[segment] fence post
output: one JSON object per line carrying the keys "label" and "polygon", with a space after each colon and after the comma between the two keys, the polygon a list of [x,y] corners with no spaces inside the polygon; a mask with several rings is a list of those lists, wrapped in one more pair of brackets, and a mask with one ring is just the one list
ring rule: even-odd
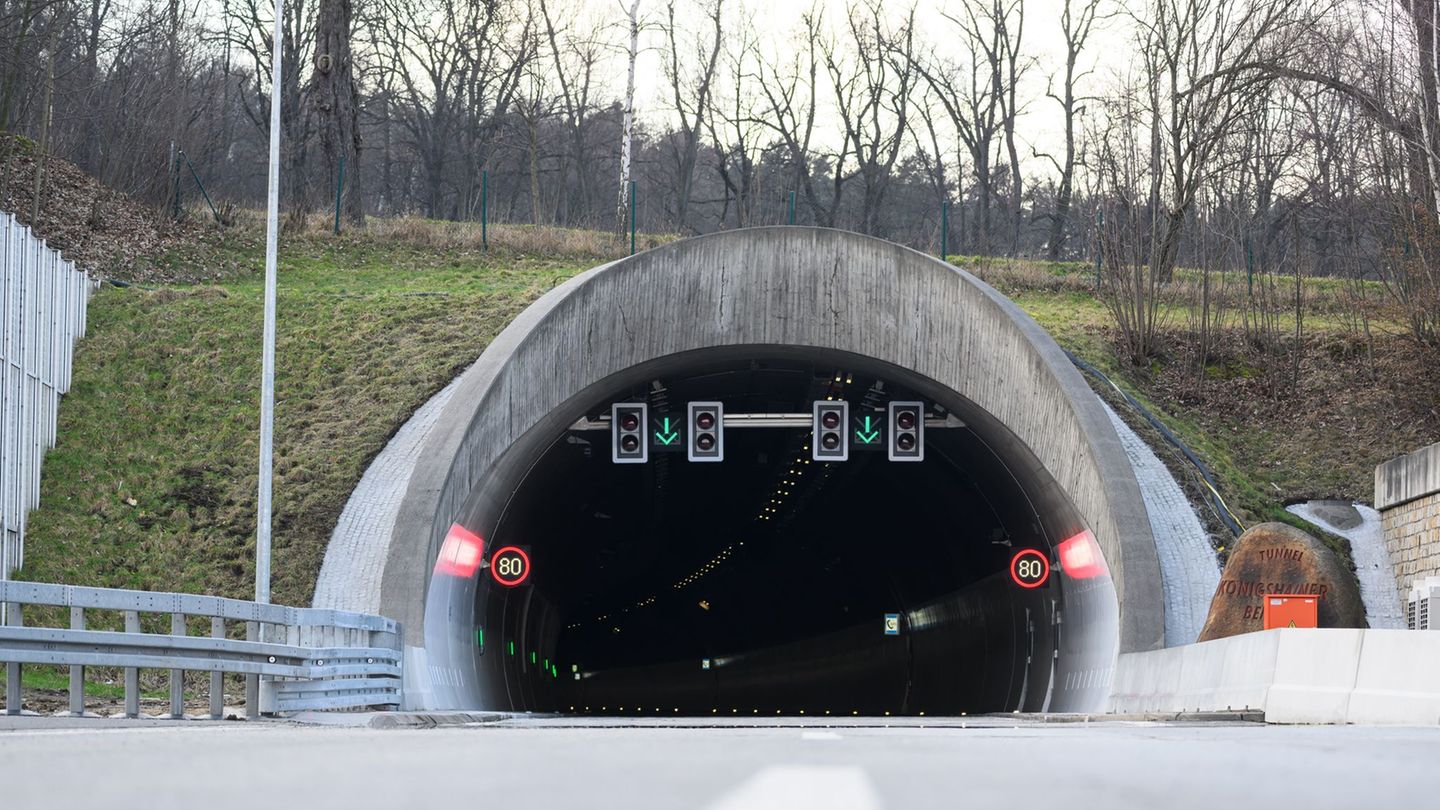
{"label": "fence post", "polygon": [[[170,669],[170,719],[184,719],[184,704],[183,691],[184,669]],[[171,636],[183,636],[187,635],[185,616],[179,613],[171,613]]]}
{"label": "fence post", "polygon": [[[210,673],[209,708],[209,715],[211,719],[217,720],[222,719],[224,706],[223,686],[224,682],[224,673],[218,670]],[[225,639],[224,619],[219,617],[211,617],[211,638]]]}
{"label": "fence post", "polygon": [[[6,683],[7,687],[6,700],[6,714],[13,716],[21,714],[23,702],[22,671],[20,663],[11,662],[7,664]],[[8,608],[7,625],[16,627],[23,626],[23,606],[18,603],[10,603]]]}
{"label": "fence post", "polygon": [[[124,671],[124,715],[128,718],[137,718],[139,714],[139,694],[138,667],[126,667]],[[126,610],[124,614],[124,628],[126,633],[141,633],[138,610]]]}
{"label": "fence post", "polygon": [[1247,271],[1247,295],[1253,299],[1254,254],[1253,249],[1253,243],[1247,235],[1245,242]]}
{"label": "fence post", "polygon": [[172,219],[179,220],[181,215],[182,207],[181,192],[182,174],[180,168],[180,158],[181,150],[177,150],[172,140],[172,150],[176,150],[172,165],[173,186],[172,207]]}
{"label": "fence post", "polygon": [[636,202],[635,198],[636,194],[636,181],[632,180],[630,183],[630,206],[629,210],[630,228],[630,255],[634,255],[636,251]]}
{"label": "fence post", "polygon": [[[260,718],[260,698],[259,675],[249,673],[245,676],[246,696],[246,713],[247,719],[256,720]],[[246,622],[246,641],[260,641],[260,627],[259,622]]]}
{"label": "fence post", "polygon": [[344,185],[344,175],[346,155],[342,153],[339,157],[338,166],[338,176],[335,200],[334,228],[333,231],[334,235],[339,235],[341,230],[341,207],[342,193]]}
{"label": "fence post", "polygon": [[488,250],[488,170],[482,170],[482,187],[481,210],[482,238],[482,249]]}
{"label": "fence post", "polygon": [[[70,665],[69,701],[69,712],[71,716],[79,717],[84,715],[85,711],[84,692],[84,673],[85,667],[81,665]],[[83,631],[85,627],[84,607],[72,606],[70,610],[70,626],[72,630]]]}
{"label": "fence post", "polygon": [[1096,225],[1095,283],[1096,294],[1100,294],[1102,279],[1103,235],[1103,226],[1104,222],[1103,209],[1097,206],[1095,215]]}
{"label": "fence post", "polygon": [[948,219],[950,203],[948,199],[942,201],[941,220],[940,247],[940,253],[939,258],[943,261],[948,261]]}

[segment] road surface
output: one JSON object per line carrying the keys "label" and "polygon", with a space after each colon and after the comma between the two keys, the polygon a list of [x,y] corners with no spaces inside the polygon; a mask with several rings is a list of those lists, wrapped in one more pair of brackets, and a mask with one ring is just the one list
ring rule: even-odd
{"label": "road surface", "polygon": [[321,727],[276,722],[167,724],[153,721],[22,719],[0,724],[0,766],[5,809],[11,808],[313,808],[601,808],[737,810],[918,808],[1089,807],[1154,809],[1285,806],[1299,808],[1431,806],[1435,799],[1434,763],[1440,758],[1440,729],[1276,726],[1248,723],[1044,723],[1003,718],[948,719],[936,726],[862,719],[823,728],[782,721],[698,725],[694,722],[537,720],[418,730]]}

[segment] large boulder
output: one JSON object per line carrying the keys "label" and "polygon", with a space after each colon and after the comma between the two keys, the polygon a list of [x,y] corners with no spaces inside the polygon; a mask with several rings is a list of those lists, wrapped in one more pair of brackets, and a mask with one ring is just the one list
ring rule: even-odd
{"label": "large boulder", "polygon": [[1355,578],[1321,542],[1307,533],[1283,523],[1266,523],[1253,526],[1238,539],[1225,567],[1205,624],[1197,640],[1205,641],[1263,629],[1263,597],[1270,594],[1313,594],[1319,596],[1318,621],[1320,627],[1362,628],[1366,626],[1364,609]]}

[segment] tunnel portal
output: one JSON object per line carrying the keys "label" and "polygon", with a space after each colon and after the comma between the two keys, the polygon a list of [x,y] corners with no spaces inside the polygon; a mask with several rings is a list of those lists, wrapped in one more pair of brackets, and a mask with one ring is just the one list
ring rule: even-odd
{"label": "tunnel portal", "polygon": [[[405,622],[408,706],[642,715],[952,714],[988,711],[1094,710],[1104,701],[1117,652],[1159,647],[1164,622],[1153,541],[1131,469],[1101,405],[1048,336],[1003,296],[955,267],[881,240],[820,228],[763,228],[685,240],[589,271],[557,287],[520,315],[456,383],[400,505],[382,583],[382,609]],[[851,416],[883,418],[894,403],[915,402],[924,410],[923,461],[900,462],[875,449],[852,446],[847,460],[817,461],[807,415],[818,403],[843,403]],[[616,402],[643,405],[649,417],[683,419],[691,402],[723,409],[723,462],[703,463],[654,442],[644,463],[616,464],[611,418]],[[1016,581],[1016,554],[1028,550],[1026,575],[1047,571],[1043,582]]]}

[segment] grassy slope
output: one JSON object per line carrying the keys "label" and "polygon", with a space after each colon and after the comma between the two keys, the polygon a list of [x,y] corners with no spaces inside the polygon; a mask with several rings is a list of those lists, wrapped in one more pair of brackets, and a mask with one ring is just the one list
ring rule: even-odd
{"label": "grassy slope", "polygon": [[[1137,368],[1117,355],[1112,316],[1090,290],[1090,269],[1078,265],[1041,263],[1025,271],[1014,271],[994,262],[957,258],[956,263],[966,266],[1008,294],[1064,346],[1096,366],[1155,413],[1213,468],[1221,484],[1222,494],[1244,524],[1276,519],[1309,528],[1282,508],[1296,499],[1334,497],[1370,502],[1375,464],[1440,439],[1440,387],[1431,371],[1440,360],[1433,351],[1414,345],[1386,307],[1381,287],[1366,284],[1372,315],[1373,361],[1364,350],[1364,340],[1343,312],[1349,292],[1333,279],[1304,279],[1306,341],[1298,392],[1288,387],[1289,375],[1274,392],[1256,366],[1263,362],[1245,349],[1234,314],[1202,380],[1178,356],[1188,315],[1184,306],[1167,306],[1169,348],[1147,368]],[[1280,317],[1284,331],[1293,330],[1293,316]]]}
{"label": "grassy slope", "polygon": [[[41,507],[31,518],[23,578],[71,583],[244,595],[252,588],[262,290],[261,278],[252,271],[216,285],[102,289],[92,304],[89,336],[79,347],[73,388],[61,408],[58,446],[46,458]],[[367,464],[414,409],[478,356],[493,336],[531,300],[592,261],[462,250],[434,251],[403,246],[380,247],[364,237],[337,242],[303,238],[283,246],[278,299],[274,599],[289,604],[307,604],[330,531],[346,498]],[[253,269],[263,255],[252,237],[215,244],[201,260]]]}
{"label": "grassy slope", "polygon": [[[260,247],[253,228],[169,257],[175,276],[191,266],[214,284],[101,290],[91,308],[90,336],[79,347],[73,389],[61,408],[58,446],[46,459],[41,508],[32,515],[23,578],[71,583],[246,595],[252,588],[261,314]],[[523,306],[562,280],[607,258],[603,238],[571,231],[549,240],[533,230],[500,234],[512,247],[483,252],[463,226],[381,222],[360,237],[303,236],[281,246],[277,395],[274,599],[289,604],[307,604],[334,520],[367,464],[410,413],[470,362]],[[1378,406],[1413,383],[1397,378],[1375,396],[1349,403],[1354,412],[1320,427],[1303,402],[1251,408],[1221,408],[1227,396],[1248,403],[1244,376],[1206,382],[1212,396],[1191,401],[1175,393],[1174,368],[1135,369],[1116,358],[1106,310],[1086,289],[1083,266],[1041,265],[1014,277],[961,259],[1009,294],[1065,346],[1091,361],[1156,410],[1215,467],[1226,496],[1245,522],[1287,517],[1279,508],[1285,498],[1336,494],[1366,500],[1372,464],[1435,435],[1435,419],[1383,435],[1351,436],[1357,422],[1373,423]],[[1321,315],[1309,321],[1322,337],[1343,327]]]}

